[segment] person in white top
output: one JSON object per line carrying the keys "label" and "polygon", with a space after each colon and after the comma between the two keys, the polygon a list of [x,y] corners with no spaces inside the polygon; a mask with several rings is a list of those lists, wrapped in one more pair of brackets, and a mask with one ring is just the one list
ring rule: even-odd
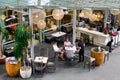
{"label": "person in white top", "polygon": [[64,47],[68,47],[72,45],[71,42],[70,42],[68,37],[67,37],[64,43]]}
{"label": "person in white top", "polygon": [[53,45],[54,52],[56,52],[60,53],[60,57],[62,60],[66,60],[64,58],[64,51],[57,46],[57,42],[54,42]]}

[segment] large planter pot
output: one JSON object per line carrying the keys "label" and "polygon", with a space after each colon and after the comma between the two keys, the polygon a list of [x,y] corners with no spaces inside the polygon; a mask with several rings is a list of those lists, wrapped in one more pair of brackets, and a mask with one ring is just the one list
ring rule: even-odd
{"label": "large planter pot", "polygon": [[22,78],[30,78],[32,73],[32,68],[29,66],[24,66],[20,68],[20,74]]}
{"label": "large planter pot", "polygon": [[95,58],[95,65],[99,65],[103,63],[104,61],[105,53],[104,55],[104,50],[102,48],[102,51],[96,51],[97,46],[96,48],[92,48],[91,51],[91,57]]}
{"label": "large planter pot", "polygon": [[5,63],[6,56],[4,55],[3,54],[0,58],[0,63]]}
{"label": "large planter pot", "polygon": [[14,58],[16,57],[9,57],[7,59],[6,57],[6,61],[5,64],[7,73],[10,77],[14,77],[18,75],[19,73],[19,72],[21,65],[21,61],[18,61]]}

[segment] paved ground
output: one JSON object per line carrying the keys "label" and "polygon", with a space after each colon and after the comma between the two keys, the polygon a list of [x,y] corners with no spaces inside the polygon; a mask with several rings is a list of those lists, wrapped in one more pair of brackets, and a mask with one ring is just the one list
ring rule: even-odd
{"label": "paved ground", "polygon": [[56,73],[52,74],[48,74],[44,76],[41,80],[120,80],[120,47],[119,47],[115,49],[114,49],[113,53],[110,55],[110,60],[105,62],[105,63],[100,66],[95,67],[95,69],[93,69],[89,72],[87,68],[85,69],[83,69],[82,64],[78,64],[78,65],[74,67],[64,68],[58,68]]}
{"label": "paved ground", "polygon": [[[107,61],[103,64],[99,66],[96,66],[93,70],[92,68],[90,72],[88,69],[88,68],[83,69],[83,65],[82,63],[76,64],[71,66],[65,63],[67,62],[63,61],[60,61],[57,67],[57,69],[55,73],[45,73],[41,78],[40,74],[36,74],[31,76],[32,77],[26,80],[120,80],[120,47],[117,48],[116,47],[110,55],[110,57],[109,61]],[[10,78],[7,74],[5,70],[5,67],[4,64],[0,65],[0,80],[25,80],[20,77],[19,76],[15,78]],[[89,51],[92,46],[87,46],[86,49],[86,53],[89,53]]]}

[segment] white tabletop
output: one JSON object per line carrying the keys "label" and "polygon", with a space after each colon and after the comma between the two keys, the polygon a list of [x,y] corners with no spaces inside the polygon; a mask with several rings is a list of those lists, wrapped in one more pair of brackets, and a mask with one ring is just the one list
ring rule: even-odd
{"label": "white tabletop", "polygon": [[38,56],[37,58],[36,56],[34,62],[40,62],[47,63],[48,59],[48,57],[46,57]]}
{"label": "white tabletop", "polygon": [[59,37],[65,35],[66,33],[60,31],[52,34],[51,35],[55,37]]}
{"label": "white tabletop", "polygon": [[76,48],[76,46],[72,46],[74,47],[65,47],[65,50],[73,50],[75,54]]}

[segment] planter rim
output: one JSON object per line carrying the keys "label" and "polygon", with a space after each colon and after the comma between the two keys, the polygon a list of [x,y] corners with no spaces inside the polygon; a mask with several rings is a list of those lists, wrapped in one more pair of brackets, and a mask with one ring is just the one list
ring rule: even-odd
{"label": "planter rim", "polygon": [[[22,69],[24,66],[21,66],[20,70],[23,71],[28,71],[28,70],[24,70]],[[25,67],[29,67],[29,71],[31,68],[32,70],[31,66],[27,66]]]}
{"label": "planter rim", "polygon": [[16,57],[7,57],[6,60],[6,62],[9,62],[11,64],[17,64],[20,60],[21,59],[17,60],[14,58]]}
{"label": "planter rim", "polygon": [[3,54],[1,58],[0,56],[0,59],[2,59],[6,58],[5,54],[4,56]]}
{"label": "planter rim", "polygon": [[102,49],[101,47],[102,51],[97,51],[93,50],[98,48],[97,47],[95,47],[91,49],[91,51],[96,53],[100,53],[105,51],[103,48]]}

